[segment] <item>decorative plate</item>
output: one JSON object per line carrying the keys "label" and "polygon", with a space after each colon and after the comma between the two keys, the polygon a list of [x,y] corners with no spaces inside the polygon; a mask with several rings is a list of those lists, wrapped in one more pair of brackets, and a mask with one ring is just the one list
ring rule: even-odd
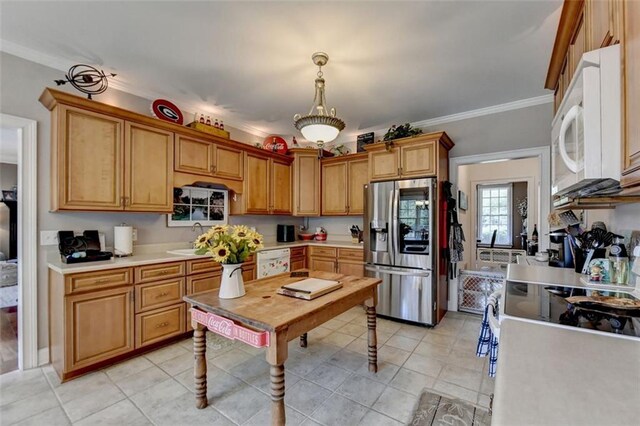
{"label": "decorative plate", "polygon": [[284,155],[288,152],[288,146],[286,142],[283,138],[279,136],[272,135],[265,138],[263,142],[263,149],[274,152]]}
{"label": "decorative plate", "polygon": [[183,115],[177,106],[171,102],[167,100],[163,99],[155,99],[152,104],[152,111],[155,116],[160,119],[171,122],[181,125],[183,124]]}

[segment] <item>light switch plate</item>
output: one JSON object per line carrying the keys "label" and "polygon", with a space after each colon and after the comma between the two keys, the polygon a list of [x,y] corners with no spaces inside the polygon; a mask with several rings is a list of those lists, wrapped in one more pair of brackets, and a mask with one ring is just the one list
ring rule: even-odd
{"label": "light switch plate", "polygon": [[136,228],[132,228],[132,241],[137,241],[137,230]]}
{"label": "light switch plate", "polygon": [[57,245],[58,243],[58,236],[57,231],[41,231],[40,234],[40,245],[42,246],[53,245]]}

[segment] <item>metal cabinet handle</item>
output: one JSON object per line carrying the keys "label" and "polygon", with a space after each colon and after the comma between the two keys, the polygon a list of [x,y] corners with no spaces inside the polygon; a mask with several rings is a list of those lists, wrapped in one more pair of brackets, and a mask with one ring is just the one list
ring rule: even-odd
{"label": "metal cabinet handle", "polygon": [[169,270],[159,270],[161,271],[157,271],[154,275],[166,275],[171,273],[171,271]]}
{"label": "metal cabinet handle", "polygon": [[96,278],[95,283],[105,283],[110,281],[110,279],[108,278],[103,278],[99,279],[97,279]]}
{"label": "metal cabinet handle", "polygon": [[169,322],[163,322],[158,324],[157,324],[155,328],[161,328],[165,327],[169,325]]}
{"label": "metal cabinet handle", "polygon": [[163,297],[169,295],[169,292],[163,292],[159,294],[155,297],[158,298]]}

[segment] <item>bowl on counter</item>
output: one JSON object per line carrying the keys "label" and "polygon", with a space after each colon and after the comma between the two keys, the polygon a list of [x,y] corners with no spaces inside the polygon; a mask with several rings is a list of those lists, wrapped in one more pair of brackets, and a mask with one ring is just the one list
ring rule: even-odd
{"label": "bowl on counter", "polygon": [[319,233],[315,234],[315,240],[318,241],[326,241],[327,239],[327,234],[325,233]]}
{"label": "bowl on counter", "polygon": [[315,236],[315,234],[311,233],[299,233],[298,235],[301,240],[308,241],[313,240]]}

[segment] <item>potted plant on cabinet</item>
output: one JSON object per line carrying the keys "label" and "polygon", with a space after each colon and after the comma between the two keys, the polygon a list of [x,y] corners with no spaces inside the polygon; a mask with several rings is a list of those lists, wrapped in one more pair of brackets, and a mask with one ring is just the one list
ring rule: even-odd
{"label": "potted plant on cabinet", "polygon": [[209,254],[214,261],[220,263],[223,269],[219,297],[223,299],[229,299],[241,297],[245,294],[242,272],[242,264],[251,255],[263,246],[263,236],[243,225],[216,225],[198,237],[195,242],[196,254],[201,255]]}

